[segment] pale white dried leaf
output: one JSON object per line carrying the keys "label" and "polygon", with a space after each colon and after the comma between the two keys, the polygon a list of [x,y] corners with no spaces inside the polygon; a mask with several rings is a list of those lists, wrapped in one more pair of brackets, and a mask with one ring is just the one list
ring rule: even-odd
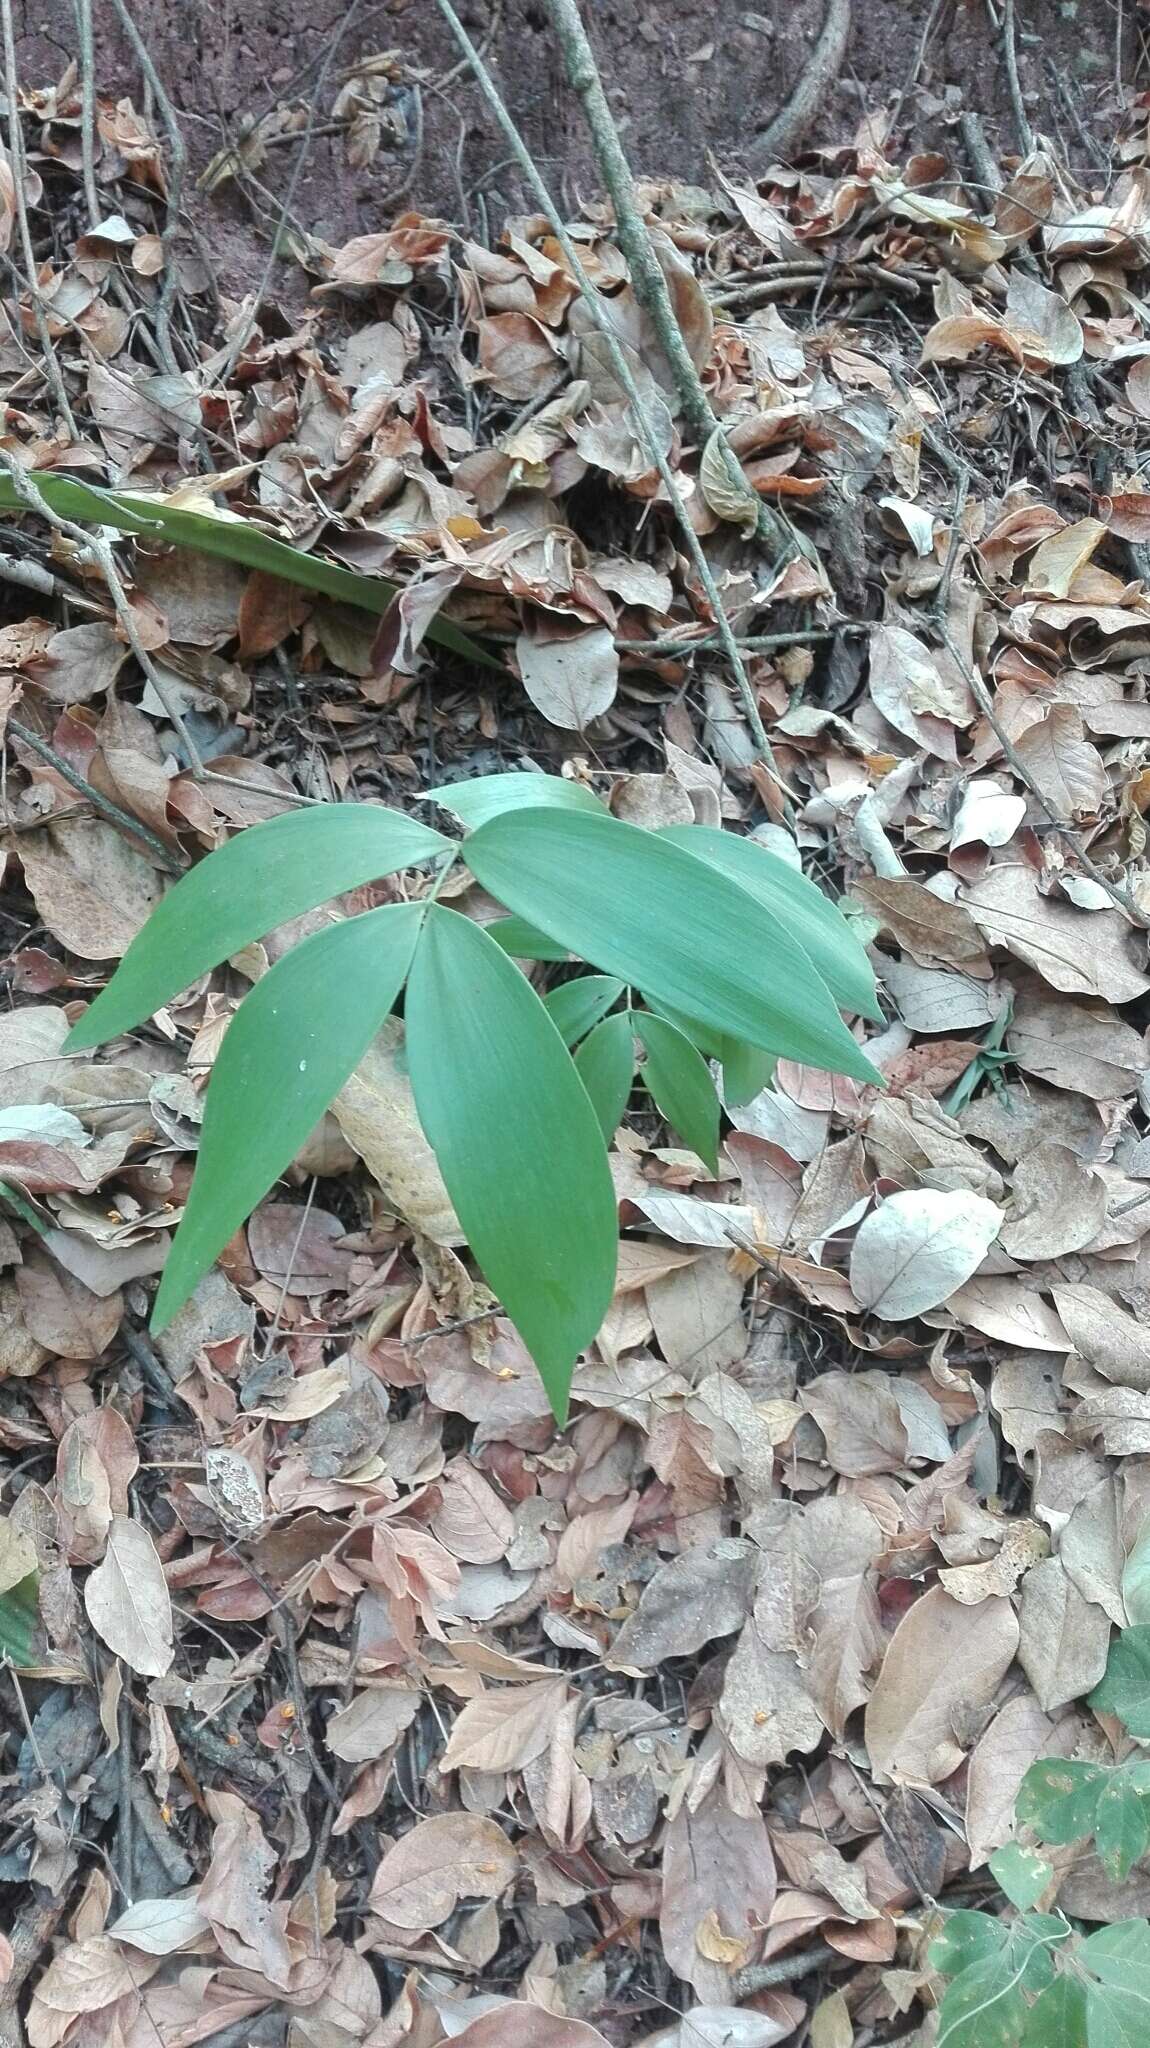
{"label": "pale white dried leaf", "polygon": [[170,1668],[174,1657],[171,1604],[163,1569],[150,1534],[141,1524],[119,1514],[112,1519],[104,1558],[87,1579],[84,1597],[89,1621],[106,1646],[140,1676],[162,1677]]}
{"label": "pale white dried leaf", "polygon": [[612,633],[603,627],[593,627],[567,638],[546,639],[523,632],[516,641],[516,658],[524,688],[534,705],[551,724],[567,730],[582,732],[591,720],[605,712],[614,701],[618,684],[619,658]]}
{"label": "pale white dried leaf", "polygon": [[852,1290],[861,1305],[887,1320],[905,1321],[941,1303],[976,1272],[1000,1228],[1003,1211],[983,1197],[968,1192],[919,1189],[892,1195],[865,1219],[854,1238],[849,1269]]}

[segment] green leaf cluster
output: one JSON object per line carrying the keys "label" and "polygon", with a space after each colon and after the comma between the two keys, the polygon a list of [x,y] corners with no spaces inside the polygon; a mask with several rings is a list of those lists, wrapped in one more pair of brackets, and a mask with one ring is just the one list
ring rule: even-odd
{"label": "green leaf cluster", "polygon": [[[590,791],[551,777],[511,773],[429,793],[470,830],[464,843],[386,808],[359,803],[306,809],[248,829],[195,868],[164,898],[68,1042],[82,1048],[137,1027],[177,993],[275,926],[357,886],[427,864],[432,875],[406,899],[329,925],[288,952],[254,986],[232,1020],[211,1074],[194,1184],[163,1275],[152,1326],[162,1328],[297,1152],[401,996],[415,1106],[476,1261],[536,1360],[557,1416],[564,1417],[574,1358],[595,1336],[614,1290],[618,1218],[606,1148],[638,1073],[663,1117],[713,1169],[717,1161],[721,1109],[707,1061],[720,1060],[729,1101],[758,1090],[778,1056],[879,1082],[839,1010],[880,1015],[867,956],[838,910],[798,873],[752,841],[697,826],[650,833],[611,817]],[[460,852],[473,876],[509,913],[486,928],[435,898]],[[572,960],[595,969],[540,998],[515,959]]]}
{"label": "green leaf cluster", "polygon": [[1143,1919],[1120,1922],[1082,1937],[1059,1915],[1026,1912],[1010,1923],[972,1910],[952,1913],[928,1953],[933,1968],[950,1979],[940,2009],[936,2048],[1133,2048],[1150,2037],[1150,1926]]}

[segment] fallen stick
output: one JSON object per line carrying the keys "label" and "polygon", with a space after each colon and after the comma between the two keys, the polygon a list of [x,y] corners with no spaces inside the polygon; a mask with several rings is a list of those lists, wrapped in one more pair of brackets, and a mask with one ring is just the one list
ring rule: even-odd
{"label": "fallen stick", "polygon": [[[618,240],[629,266],[634,294],[652,322],[669,365],[686,422],[697,441],[706,446],[718,432],[717,446],[736,494],[746,493],[746,479],[709,401],[687,347],[672,304],[667,281],[636,200],[633,179],[576,0],[547,0],[547,7],[563,56],[569,81],[581,103],[590,130],[600,171],[613,205]],[[756,531],[761,540],[781,554],[796,545],[793,529],[770,508],[762,504],[757,510]]]}
{"label": "fallen stick", "polygon": [[778,769],[747,672],[716,583],[675,478],[619,340],[551,194],[490,73],[449,0],[435,2],[469,63],[485,98],[544,213],[603,342],[614,374],[627,396],[638,432],[660,477],[683,536],[683,542],[715,618],[717,632],[734,677],[756,750],[786,798],[792,796]]}
{"label": "fallen stick", "polygon": [[759,176],[773,161],[790,157],[798,151],[821,107],[836,84],[844,60],[852,23],[852,0],[828,0],[823,23],[806,68],[792,94],[762,134],[756,138],[747,154],[748,167]]}

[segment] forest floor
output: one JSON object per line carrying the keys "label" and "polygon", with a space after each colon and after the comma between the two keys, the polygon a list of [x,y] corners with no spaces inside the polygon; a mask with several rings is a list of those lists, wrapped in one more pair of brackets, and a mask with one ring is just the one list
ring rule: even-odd
{"label": "forest floor", "polygon": [[[699,2048],[1020,2043],[1044,1979],[1028,1961],[995,1998],[1001,2032],[941,2019],[940,1928],[955,1907],[1012,1930],[1006,1897],[1083,1939],[1098,2048],[1150,1969],[1150,1815],[1135,1776],[1117,1844],[1089,1826],[1016,1841],[1015,1796],[1032,1765],[1132,1766],[1150,1729],[1150,484],[1150,77],[1141,4],[887,0],[855,13],[844,60],[776,158],[769,125],[802,100],[822,9],[595,3],[588,23],[687,356],[743,472],[734,492],[629,270],[545,0],[464,14],[609,314],[688,512],[681,528],[564,254],[434,6],[159,5],[5,7],[0,494],[0,709],[6,740],[0,819],[0,2048],[440,2048]],[[713,1171],[636,1090],[612,1148],[621,1229],[618,1289],[560,1434],[521,1338],[478,1284],[413,1107],[394,1021],[337,1099],[322,1129],[166,1333],[147,1335],[150,1302],[191,1177],[211,1064],[245,989],[328,912],[295,919],[98,1054],[62,1047],[172,878],[247,826],[308,802],[359,799],[413,810],[428,787],[527,767],[581,781],[625,820],[749,831],[840,900],[879,974],[884,1019],[855,1025],[885,1092],[781,1060],[760,1094],[728,1109]],[[115,539],[118,578],[66,517],[26,510],[28,472],[239,514],[328,569],[326,591],[196,551]],[[691,547],[699,541],[738,649],[732,664]],[[372,615],[381,577],[407,585],[398,619]],[[445,619],[483,645],[483,666],[441,645]],[[463,873],[455,906],[491,914]],[[372,883],[344,911],[391,900]]]}

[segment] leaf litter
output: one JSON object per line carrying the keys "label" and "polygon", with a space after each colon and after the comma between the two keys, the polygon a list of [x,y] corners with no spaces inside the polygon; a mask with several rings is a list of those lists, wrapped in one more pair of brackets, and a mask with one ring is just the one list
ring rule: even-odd
{"label": "leaf litter", "polygon": [[[463,2040],[548,2048],[872,2038],[930,2039],[927,1910],[978,1887],[1036,1758],[1103,1758],[1113,1724],[1091,1705],[1116,1628],[1143,1625],[1150,1500],[1150,1096],[1147,1092],[1150,506],[1138,463],[1148,399],[1145,107],[1112,108],[1113,161],[1083,183],[1052,141],[1004,161],[998,191],[968,186],[958,150],[899,152],[880,113],[791,171],[639,185],[688,346],[742,469],[693,436],[601,201],[575,224],[710,562],[775,754],[763,759],[651,460],[546,220],[520,214],[482,240],[410,209],[341,248],[302,239],[303,306],[214,307],[202,257],[169,219],[169,143],[130,102],[98,95],[90,146],[107,215],[79,232],[83,101],[74,74],[18,93],[25,166],[0,178],[6,243],[30,229],[38,276],[9,272],[3,464],[42,477],[50,510],[68,483],[126,495],[123,603],[72,533],[22,512],[0,650],[8,757],[2,823],[9,1007],[0,1024],[0,1626],[6,1783],[0,2012],[31,2044],[187,2042],[276,2022],[296,2048]],[[418,796],[499,769],[560,771],[640,823],[748,831],[840,892],[884,992],[865,1044],[886,1094],[784,1061],[746,1100],[729,1099],[717,1152],[703,1160],[637,1094],[612,1145],[621,1226],[618,1286],[559,1438],[521,1340],[474,1273],[413,1107],[393,1019],[286,1175],[154,1348],[146,1310],[193,1168],[204,1085],[239,997],[321,913],[270,934],[103,1055],[62,1056],[63,1038],[174,875],[243,827],[306,801]],[[371,162],[404,65],[396,52],[338,87],[350,162]],[[1125,1916],[1124,1895],[1060,1866],[1065,1909],[1104,1926]],[[263,117],[208,185],[259,172],[280,114]],[[804,542],[776,560],[753,537],[760,505],[790,513]],[[397,899],[392,881],[351,892],[347,912]],[[45,337],[56,345],[44,385],[26,378]]]}

